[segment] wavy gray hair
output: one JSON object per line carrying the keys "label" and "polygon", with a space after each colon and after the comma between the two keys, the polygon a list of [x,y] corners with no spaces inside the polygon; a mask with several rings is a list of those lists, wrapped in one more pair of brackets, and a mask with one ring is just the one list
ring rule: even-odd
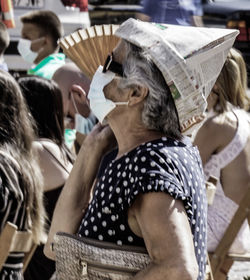
{"label": "wavy gray hair", "polygon": [[144,103],[144,106],[142,114],[142,121],[147,128],[150,129],[160,131],[171,137],[177,139],[181,139],[182,135],[181,134],[178,115],[170,90],[162,74],[152,60],[152,58],[144,51],[140,48],[124,40],[126,49],[125,62],[123,63],[124,79],[122,79],[118,86],[121,88],[135,88],[139,86],[143,86],[148,88],[149,92]]}

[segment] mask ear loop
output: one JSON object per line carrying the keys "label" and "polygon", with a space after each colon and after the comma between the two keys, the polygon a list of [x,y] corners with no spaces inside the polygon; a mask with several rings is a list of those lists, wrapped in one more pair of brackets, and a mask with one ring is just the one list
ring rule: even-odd
{"label": "mask ear loop", "polygon": [[73,95],[73,93],[71,93],[71,97],[73,104],[74,107],[77,113],[79,114],[79,112],[76,105],[75,99]]}
{"label": "mask ear loop", "polygon": [[[72,92],[71,93],[71,94],[73,105],[77,113],[80,114],[77,108],[74,96]],[[86,97],[86,92],[82,89],[84,92],[84,93]]]}

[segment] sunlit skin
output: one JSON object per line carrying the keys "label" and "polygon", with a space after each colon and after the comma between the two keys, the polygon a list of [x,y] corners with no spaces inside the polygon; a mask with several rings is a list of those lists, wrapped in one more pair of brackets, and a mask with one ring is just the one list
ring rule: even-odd
{"label": "sunlit skin", "polygon": [[[237,129],[237,118],[231,111],[220,114],[217,114],[205,122],[203,126],[198,132],[195,139],[194,144],[198,146],[204,166],[204,164],[208,161],[212,154],[220,152],[232,141]],[[229,164],[221,171],[221,182],[226,196],[227,196],[238,204],[241,200],[246,190],[247,186],[250,181],[250,138],[243,151]],[[218,96],[213,92],[209,95],[208,102],[208,111],[211,111],[217,102]],[[248,128],[246,127],[246,131],[250,131],[250,124]]]}

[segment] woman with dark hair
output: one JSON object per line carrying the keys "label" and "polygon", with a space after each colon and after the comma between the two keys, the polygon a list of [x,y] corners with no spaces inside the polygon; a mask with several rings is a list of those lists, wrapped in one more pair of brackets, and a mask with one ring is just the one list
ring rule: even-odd
{"label": "woman with dark hair", "polygon": [[[42,200],[42,178],[32,144],[34,139],[32,124],[20,89],[16,81],[6,72],[0,70],[0,165],[0,234],[8,221],[18,226],[18,230],[31,230],[33,234],[33,240],[37,243],[41,242],[44,236],[44,210]],[[0,279],[23,279],[22,272],[23,260],[24,254],[14,254],[10,253],[8,258],[0,271]]]}
{"label": "woman with dark hair", "polygon": [[[19,83],[29,109],[35,121],[37,138],[34,143],[39,155],[39,161],[44,180],[44,192],[45,206],[49,220],[51,220],[56,202],[63,186],[72,168],[73,158],[69,150],[64,143],[64,132],[63,117],[62,96],[60,90],[55,82],[39,77],[32,76],[19,79]],[[43,253],[43,246],[40,246],[36,251],[29,265],[25,274],[25,279],[49,279],[55,270],[54,263],[48,260]]]}

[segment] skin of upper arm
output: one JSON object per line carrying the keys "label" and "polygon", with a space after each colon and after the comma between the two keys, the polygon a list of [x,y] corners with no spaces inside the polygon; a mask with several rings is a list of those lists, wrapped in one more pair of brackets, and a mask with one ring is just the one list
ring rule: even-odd
{"label": "skin of upper arm", "polygon": [[129,218],[135,219],[136,223],[130,224],[131,230],[136,233],[140,232],[145,242],[147,250],[152,261],[149,267],[137,274],[134,279],[150,279],[154,280],[167,279],[180,279],[197,279],[198,273],[198,268],[194,250],[193,240],[191,231],[187,216],[182,202],[178,200],[174,200],[170,195],[163,193],[156,193],[151,193],[140,195],[135,201],[129,211]]}

